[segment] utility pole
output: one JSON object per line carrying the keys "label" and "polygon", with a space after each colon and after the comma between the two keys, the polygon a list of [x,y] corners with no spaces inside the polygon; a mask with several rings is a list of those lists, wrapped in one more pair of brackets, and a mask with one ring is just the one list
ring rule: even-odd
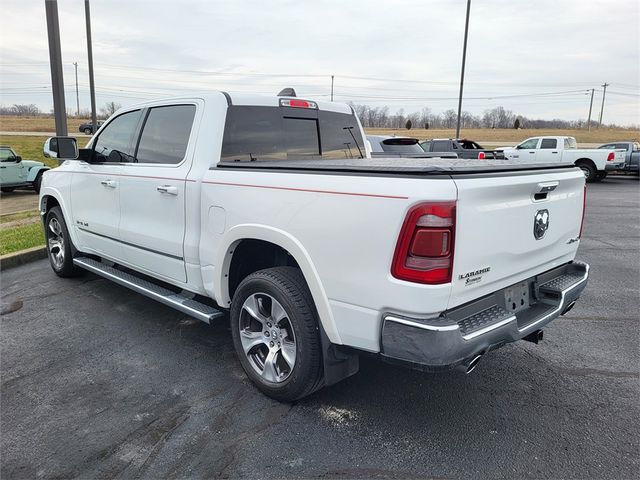
{"label": "utility pole", "polygon": [[89,78],[89,83],[91,103],[92,130],[94,134],[97,129],[97,121],[95,95],[94,76],[93,66],[92,43],[91,34],[90,11],[90,7],[89,0],[85,0],[86,35],[87,39],[88,62]]}
{"label": "utility pole", "polygon": [[331,102],[335,101],[334,100],[334,75],[331,75]]}
{"label": "utility pole", "polygon": [[606,90],[609,85],[609,84],[605,82],[603,85],[601,85],[603,88],[603,95],[601,109],[599,120],[600,127],[602,124],[603,112],[605,100]]}
{"label": "utility pole", "polygon": [[467,0],[467,5],[464,37],[462,62],[461,75],[459,96],[457,118],[456,134],[456,138],[459,138],[460,134],[461,114],[462,100],[465,69],[466,55],[468,33],[468,29],[470,12],[470,8],[471,0]]}
{"label": "utility pole", "polygon": [[78,64],[79,63],[75,62],[73,64],[75,68],[75,83],[76,91],[77,111],[76,116],[79,117],[79,99],[78,80]]}
{"label": "utility pole", "polygon": [[50,65],[51,71],[54,111],[56,131],[56,136],[67,136],[67,125],[62,63],[59,26],[58,15],[57,0],[45,0],[45,6],[49,48]]}
{"label": "utility pole", "polygon": [[588,131],[590,131],[591,127],[591,118],[593,101],[594,95],[594,90],[596,90],[592,88],[591,91],[591,95],[589,111],[588,120]]}

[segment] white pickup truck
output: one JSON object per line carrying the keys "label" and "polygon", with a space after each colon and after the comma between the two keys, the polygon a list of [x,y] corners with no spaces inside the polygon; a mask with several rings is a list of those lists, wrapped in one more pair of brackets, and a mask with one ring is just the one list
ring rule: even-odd
{"label": "white pickup truck", "polygon": [[504,152],[506,159],[529,163],[569,163],[578,166],[583,172],[587,182],[602,181],[610,171],[621,169],[626,161],[624,152],[614,149],[578,149],[575,138],[567,136],[542,136],[529,138],[514,147],[504,147],[497,149]]}
{"label": "white pickup truck", "polygon": [[245,372],[260,390],[276,399],[290,402],[357,372],[359,352],[374,352],[386,359],[429,370],[456,368],[471,371],[484,353],[522,338],[537,342],[546,323],[570,310],[587,283],[588,265],[574,261],[582,231],[586,183],[580,169],[564,165],[516,165],[501,161],[369,158],[361,125],[349,105],[311,101],[293,97],[265,97],[213,93],[151,102],[118,111],[100,129],[85,148],[75,153],[75,140],[61,137],[45,142],[45,153],[52,157],[70,149],[73,157],[45,174],[39,199],[50,262],[55,273],[64,278],[88,270],[209,323],[228,313],[235,350]]}

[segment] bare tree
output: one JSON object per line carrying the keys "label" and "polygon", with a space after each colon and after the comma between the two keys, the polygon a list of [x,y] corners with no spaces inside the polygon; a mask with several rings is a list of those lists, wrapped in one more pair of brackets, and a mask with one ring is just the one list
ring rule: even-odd
{"label": "bare tree", "polygon": [[12,115],[27,116],[36,116],[42,113],[40,110],[35,104],[14,104],[10,109]]}
{"label": "bare tree", "polygon": [[121,108],[121,105],[115,102],[111,101],[112,102],[107,102],[100,110],[101,116],[105,117],[105,118],[109,117],[119,109]]}

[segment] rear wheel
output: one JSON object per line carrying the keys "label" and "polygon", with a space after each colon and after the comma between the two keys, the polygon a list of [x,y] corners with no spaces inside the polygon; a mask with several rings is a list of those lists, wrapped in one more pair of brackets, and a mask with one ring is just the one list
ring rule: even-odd
{"label": "rear wheel", "polygon": [[65,221],[60,207],[55,206],[47,213],[45,221],[45,228],[46,246],[51,266],[55,273],[61,277],[72,277],[80,274],[84,271],[73,264],[72,247],[71,241]]}
{"label": "rear wheel", "polygon": [[310,292],[299,269],[291,267],[278,267],[255,272],[241,282],[233,298],[230,317],[234,346],[243,369],[258,389],[267,395],[279,401],[293,401],[310,394],[321,386],[322,378],[321,344],[319,334],[317,317]]}
{"label": "rear wheel", "polygon": [[585,177],[586,182],[592,182],[596,180],[597,171],[596,170],[595,166],[589,163],[585,162],[581,162],[576,165],[582,170],[582,171]]}
{"label": "rear wheel", "polygon": [[89,128],[85,128],[83,131],[85,134],[90,135],[92,132],[93,131]]}

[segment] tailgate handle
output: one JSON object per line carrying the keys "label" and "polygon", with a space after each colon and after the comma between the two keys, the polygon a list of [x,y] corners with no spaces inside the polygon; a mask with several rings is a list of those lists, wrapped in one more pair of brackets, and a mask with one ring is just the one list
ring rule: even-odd
{"label": "tailgate handle", "polygon": [[534,193],[547,193],[552,191],[555,190],[559,183],[558,181],[552,181],[554,182],[549,182],[539,183],[537,186],[537,191]]}

